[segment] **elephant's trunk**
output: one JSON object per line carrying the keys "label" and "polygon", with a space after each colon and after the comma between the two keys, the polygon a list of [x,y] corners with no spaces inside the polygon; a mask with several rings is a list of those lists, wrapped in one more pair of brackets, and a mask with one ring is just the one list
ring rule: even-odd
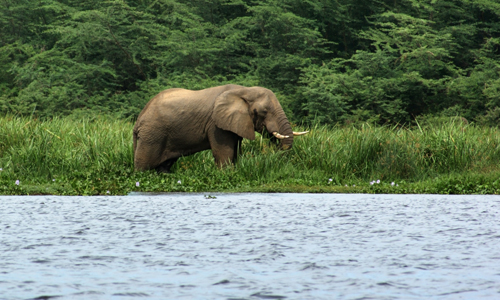
{"label": "elephant's trunk", "polygon": [[290,124],[284,112],[283,111],[279,111],[276,115],[276,119],[279,130],[278,132],[282,137],[278,138],[280,139],[280,147],[285,150],[289,149],[292,147],[294,134]]}

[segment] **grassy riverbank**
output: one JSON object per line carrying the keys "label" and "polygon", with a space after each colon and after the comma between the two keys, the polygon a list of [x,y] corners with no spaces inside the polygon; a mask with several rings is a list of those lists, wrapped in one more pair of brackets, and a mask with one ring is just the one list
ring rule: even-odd
{"label": "grassy riverbank", "polygon": [[64,194],[71,195],[126,194],[134,191],[169,192],[302,192],[383,193],[471,193],[500,194],[500,132],[497,128],[480,127],[451,120],[447,122],[410,129],[391,127],[376,127],[365,125],[344,128],[334,127],[296,128],[312,130],[310,134],[295,139],[293,149],[289,151],[278,151],[265,139],[258,138],[254,141],[244,140],[243,154],[236,166],[220,170],[215,167],[209,151],[180,159],[173,169],[173,174],[157,174],[153,172],[133,172],[132,129],[133,123],[116,119],[98,118],[94,120],[75,120],[67,118],[57,118],[47,121],[12,116],[0,117],[0,194]]}

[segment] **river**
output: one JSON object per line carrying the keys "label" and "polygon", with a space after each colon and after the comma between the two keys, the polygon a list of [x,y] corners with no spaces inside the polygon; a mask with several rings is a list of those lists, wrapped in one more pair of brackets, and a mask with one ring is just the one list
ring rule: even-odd
{"label": "river", "polygon": [[500,196],[315,194],[197,194],[136,195],[126,196],[72,197],[56,196],[0,196],[0,299],[262,299],[500,299]]}

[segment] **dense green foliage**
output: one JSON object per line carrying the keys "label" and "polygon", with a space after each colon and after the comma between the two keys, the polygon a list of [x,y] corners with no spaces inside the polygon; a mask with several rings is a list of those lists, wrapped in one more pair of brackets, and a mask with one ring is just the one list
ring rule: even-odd
{"label": "dense green foliage", "polygon": [[311,124],[318,122],[329,124],[368,121],[383,124],[407,123],[419,115],[458,116],[483,124],[497,125],[500,117],[500,4],[495,0],[362,0],[279,0],[109,0],[105,1],[87,0],[2,0],[0,7],[0,112],[47,117],[69,113],[76,117],[96,115],[96,112],[134,118],[150,98],[163,89],[173,87],[197,89],[228,83],[265,86],[276,92],[291,120],[296,123]]}
{"label": "dense green foliage", "polygon": [[209,192],[222,191],[305,192],[426,193],[466,193],[500,194],[500,129],[467,124],[460,118],[423,120],[416,129],[382,126],[363,125],[331,128],[318,125],[310,129],[312,133],[295,139],[293,148],[288,151],[280,151],[267,139],[243,140],[243,153],[236,165],[221,169],[216,168],[210,151],[201,152],[191,156],[181,158],[174,166],[171,174],[158,174],[154,171],[146,172],[134,172],[131,138],[133,123],[124,120],[99,118],[92,120],[84,118],[76,120],[68,117],[42,121],[28,117],[7,116],[0,119],[0,194],[124,194],[136,191],[163,192]]}

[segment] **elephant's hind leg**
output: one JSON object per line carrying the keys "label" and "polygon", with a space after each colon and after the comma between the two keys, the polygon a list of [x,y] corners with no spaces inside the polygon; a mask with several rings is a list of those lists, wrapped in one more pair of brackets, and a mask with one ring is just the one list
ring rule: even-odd
{"label": "elephant's hind leg", "polygon": [[172,166],[179,158],[178,157],[176,158],[169,159],[160,164],[159,166],[155,168],[158,173],[170,173],[170,170]]}
{"label": "elephant's hind leg", "polygon": [[140,171],[145,171],[153,169],[160,165],[161,161],[161,145],[153,143],[145,143],[142,139],[138,138],[136,144],[136,148],[134,154],[134,164],[135,170]]}

